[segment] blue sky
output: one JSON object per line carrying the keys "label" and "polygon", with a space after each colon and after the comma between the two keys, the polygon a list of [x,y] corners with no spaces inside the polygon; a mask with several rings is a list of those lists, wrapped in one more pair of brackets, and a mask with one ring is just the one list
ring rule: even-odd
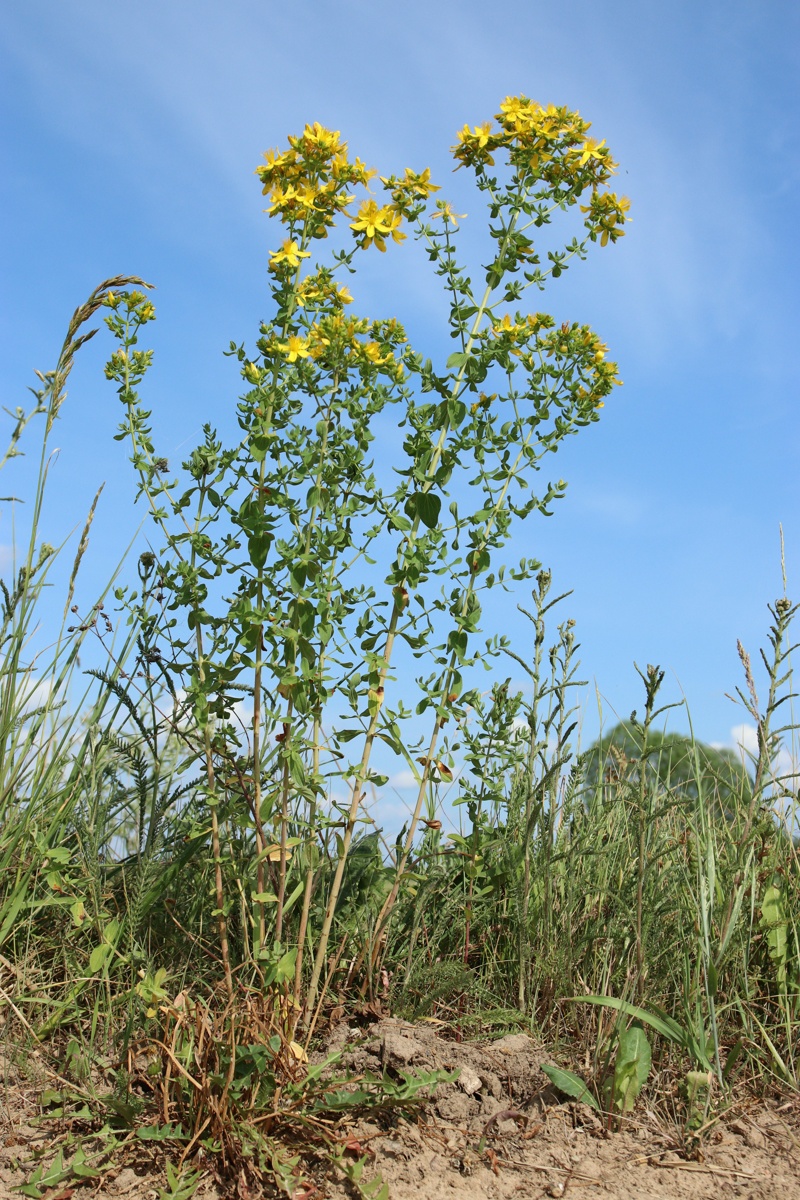
{"label": "blue sky", "polygon": [[[192,448],[204,419],[225,424],[241,385],[225,350],[231,339],[251,341],[268,310],[267,251],[276,244],[253,171],[263,152],[314,119],[341,131],[352,151],[384,173],[426,166],[476,226],[483,218],[464,171],[453,177],[449,148],[463,123],[487,120],[508,93],[578,108],[620,162],[618,188],[631,198],[633,221],[622,243],[591,255],[534,306],[593,325],[608,344],[624,379],[595,425],[565,447],[554,470],[571,484],[551,521],[533,519],[518,532],[510,558],[533,554],[553,570],[558,590],[575,589],[567,608],[578,624],[584,677],[596,682],[610,714],[628,715],[642,700],[633,662],[666,667],[665,700],[687,695],[698,735],[724,743],[744,717],[724,696],[738,684],[737,636],[754,654],[768,632],[767,602],[782,594],[778,529],[784,523],[789,596],[800,589],[797,236],[800,8],[790,0],[750,0],[491,5],[480,0],[436,3],[335,0],[110,3],[106,0],[30,0],[4,7],[0,75],[5,134],[2,146],[2,405],[22,404],[34,369],[53,365],[69,315],[101,279],[118,272],[139,274],[157,285],[156,363],[146,385],[160,452],[175,460]],[[79,358],[60,426],[46,530],[52,541],[80,523],[100,482],[107,482],[92,541],[85,597],[138,525],[133,477],[115,433],[118,403],[101,370],[110,344],[100,336]],[[402,318],[419,349],[446,355],[450,343],[435,332],[441,306],[435,284],[407,242],[390,264],[374,259],[356,283],[359,311]],[[24,493],[27,464],[19,463],[2,487]],[[11,537],[6,510],[0,517],[0,562]],[[588,694],[585,728],[596,729],[596,704]]]}

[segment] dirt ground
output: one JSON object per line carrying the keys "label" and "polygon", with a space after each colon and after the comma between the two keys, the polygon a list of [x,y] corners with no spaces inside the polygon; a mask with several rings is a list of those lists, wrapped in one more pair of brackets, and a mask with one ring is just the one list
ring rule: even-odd
{"label": "dirt ground", "polygon": [[[800,1200],[800,1102],[793,1098],[763,1103],[745,1100],[728,1111],[694,1145],[682,1128],[679,1115],[650,1109],[645,1094],[621,1131],[609,1133],[592,1109],[557,1096],[539,1067],[552,1059],[526,1034],[513,1034],[483,1045],[451,1041],[433,1024],[385,1019],[364,1030],[341,1024],[332,1032],[330,1049],[344,1049],[344,1065],[353,1071],[459,1070],[457,1081],[439,1084],[435,1094],[411,1119],[393,1116],[351,1122],[344,1127],[354,1158],[367,1153],[371,1162],[363,1178],[378,1171],[394,1200],[504,1200],[511,1197],[602,1197],[607,1200],[716,1200]],[[37,1123],[41,1086],[32,1070],[21,1075],[7,1068],[0,1125],[0,1198],[19,1196],[17,1189],[31,1175],[33,1153],[47,1148],[48,1127]],[[79,1186],[73,1179],[46,1193],[46,1200],[157,1200],[168,1195],[165,1178],[145,1156]],[[256,1200],[279,1194],[243,1179],[222,1189],[207,1172],[194,1195],[200,1200]],[[318,1189],[298,1193],[305,1200],[351,1200],[356,1194],[351,1184],[317,1174],[312,1170]]]}

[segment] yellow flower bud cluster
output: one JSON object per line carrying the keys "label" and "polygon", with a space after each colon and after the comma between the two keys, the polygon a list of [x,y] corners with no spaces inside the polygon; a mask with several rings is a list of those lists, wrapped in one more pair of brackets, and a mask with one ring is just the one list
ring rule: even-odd
{"label": "yellow flower bud cluster", "polygon": [[351,303],[354,299],[345,285],[334,283],[330,269],[322,267],[315,274],[308,276],[298,284],[295,290],[295,300],[299,308],[313,307],[318,308],[329,305],[338,308]]}
{"label": "yellow flower bud cluster", "polygon": [[119,373],[124,370],[128,363],[128,353],[123,349],[118,349],[113,352],[104,369],[104,372],[107,379],[115,379]]}
{"label": "yellow flower bud cluster", "polygon": [[594,241],[599,237],[601,245],[605,246],[609,241],[614,242],[625,234],[621,226],[629,219],[627,215],[630,205],[630,201],[611,192],[604,193],[593,193],[589,206],[581,206],[581,211],[588,214],[587,224],[590,229],[590,235]]}
{"label": "yellow flower bud cluster", "polygon": [[259,385],[264,373],[257,365],[250,361],[246,361],[242,369],[242,374],[246,380],[255,386]]}
{"label": "yellow flower bud cluster", "polygon": [[579,383],[574,394],[581,408],[593,410],[604,407],[604,399],[611,391],[613,386],[621,386],[622,382],[618,377],[618,364],[605,360],[609,348],[589,326],[566,323],[548,333],[539,343],[540,352],[558,361],[570,360],[578,375]]}
{"label": "yellow flower bud cluster", "polygon": [[152,351],[126,350],[121,348],[114,351],[105,366],[104,371],[106,378],[110,380],[121,380],[127,376],[140,375],[146,371],[152,360]]}
{"label": "yellow flower bud cluster", "polygon": [[408,219],[412,217],[418,208],[432,193],[440,190],[439,186],[431,183],[429,167],[419,174],[407,168],[402,179],[398,179],[394,176],[380,178],[386,190],[390,193],[395,208],[400,214]]}
{"label": "yellow flower bud cluster", "polygon": [[[520,360],[528,371],[537,372],[543,369],[553,377],[564,377],[566,372],[576,382],[571,392],[584,414],[603,407],[603,400],[613,386],[620,385],[617,364],[606,360],[608,348],[589,326],[565,323],[557,328],[553,317],[542,312],[526,316],[506,314],[480,335],[482,341],[499,340],[505,350]],[[483,405],[472,404],[472,412],[477,412]]]}
{"label": "yellow flower bud cluster", "polygon": [[143,325],[155,319],[156,313],[155,306],[144,293],[137,290],[121,293],[115,293],[110,289],[105,295],[102,302],[103,306],[116,311],[124,301],[126,311],[135,316],[138,324]]}

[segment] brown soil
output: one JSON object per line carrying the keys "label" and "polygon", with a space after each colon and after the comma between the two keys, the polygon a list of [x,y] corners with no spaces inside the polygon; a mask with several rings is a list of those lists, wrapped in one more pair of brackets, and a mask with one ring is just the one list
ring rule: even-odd
{"label": "brown soil", "polygon": [[[353,1072],[459,1070],[457,1081],[439,1084],[433,1097],[412,1116],[383,1115],[345,1124],[343,1131],[354,1158],[367,1153],[371,1162],[364,1179],[377,1172],[387,1182],[392,1200],[504,1200],[511,1197],[603,1197],[607,1200],[725,1200],[800,1200],[800,1100],[742,1101],[713,1123],[698,1142],[682,1128],[677,1101],[673,1114],[652,1109],[645,1094],[621,1130],[610,1133],[592,1109],[556,1096],[539,1066],[553,1060],[528,1036],[517,1033],[483,1045],[451,1041],[432,1023],[407,1023],[387,1018],[362,1031],[340,1024],[330,1037],[330,1049],[344,1049],[343,1064]],[[33,1061],[23,1076],[7,1067],[3,1109],[0,1118],[0,1197],[13,1197],[33,1169],[33,1155],[48,1147],[48,1126],[36,1123],[44,1073]],[[72,1180],[51,1191],[46,1200],[121,1200],[157,1200],[166,1180],[147,1146],[140,1147],[140,1160],[132,1159],[79,1188]],[[207,1172],[195,1194],[197,1200],[253,1200],[278,1194],[244,1178],[222,1189]],[[309,1166],[318,1189],[299,1193],[307,1199],[353,1200],[352,1186]]]}

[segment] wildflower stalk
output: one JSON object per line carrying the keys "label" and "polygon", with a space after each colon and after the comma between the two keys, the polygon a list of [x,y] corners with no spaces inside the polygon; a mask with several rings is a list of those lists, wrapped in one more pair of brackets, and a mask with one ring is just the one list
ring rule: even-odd
{"label": "wildflower stalk", "polygon": [[[381,712],[399,621],[405,607],[406,567],[419,533],[421,518],[418,512],[399,556],[401,566],[394,576],[393,603],[382,654],[378,685],[358,771],[351,787],[351,796],[345,831],[320,933],[313,969],[306,996],[304,1012],[306,1017],[314,1011],[320,979],[349,851],[363,795],[362,790],[367,777]],[[397,872],[397,880],[405,869],[427,789],[428,775],[440,728],[437,719],[423,772],[410,830]],[[465,359],[456,376],[450,398],[457,399],[464,384],[467,356],[472,348],[483,321],[494,288],[487,285],[464,349]],[[447,420],[440,433],[421,490],[426,495],[433,486],[451,426]],[[376,934],[377,938],[397,894],[397,881],[379,915]],[[450,692],[452,675],[455,665],[455,654],[447,674],[445,701]],[[461,613],[465,613],[472,587],[471,583]],[[502,493],[504,499],[510,480],[510,476]]]}
{"label": "wildflower stalk", "polygon": [[[459,661],[459,653],[453,649],[446,670],[437,708],[437,712],[425,757],[416,800],[402,852],[396,867],[392,887],[381,909],[376,923],[375,940],[377,945],[393,909],[413,846],[414,839],[427,792],[431,770],[434,764],[440,733],[448,718],[448,706]],[[478,562],[488,543],[499,512],[504,508],[509,488],[526,456],[526,451],[535,434],[532,429],[508,471],[499,495],[486,524],[482,539],[474,552],[474,570],[463,596],[459,615],[461,619],[466,618],[475,589]]]}
{"label": "wildflower stalk", "polygon": [[[378,939],[391,914],[405,874],[447,718],[458,715],[469,636],[476,631],[491,554],[505,544],[512,520],[543,510],[565,490],[561,482],[517,504],[511,493],[569,433],[594,420],[617,375],[598,338],[584,326],[555,324],[547,315],[497,314],[585,251],[577,238],[542,267],[528,233],[591,192],[585,223],[588,240],[615,241],[622,233],[627,204],[603,188],[615,165],[605,147],[585,137],[588,125],[568,109],[544,109],[523,97],[505,100],[496,126],[462,130],[454,153],[459,164],[472,168],[488,200],[494,249],[481,299],[475,302],[469,277],[455,258],[456,217],[440,200],[428,220],[444,222],[441,232],[425,223],[428,197],[437,190],[426,171],[382,180],[391,201],[364,200],[353,219],[349,187],[367,185],[371,174],[332,131],[310,125],[282,151],[271,151],[258,171],[270,208],[290,234],[269,259],[277,318],[262,326],[256,362],[232,344],[251,389],[240,401],[237,413],[244,435],[238,447],[224,451],[210,428],[186,466],[194,482],[181,497],[152,448],[146,414],[135,403],[134,385],[148,367],[149,355],[134,348],[138,329],[151,315],[144,298],[129,297],[130,327],[115,310],[110,322],[124,344],[106,372],[120,382],[140,488],[175,557],[160,567],[172,612],[183,611],[192,637],[175,632],[177,617],[166,620],[171,672],[189,672],[187,695],[202,742],[212,829],[216,909],[221,939],[226,910],[220,806],[229,787],[219,774],[223,762],[253,817],[229,807],[232,869],[245,920],[253,929],[251,960],[266,986],[292,981],[300,1004],[307,947],[314,949],[302,1010],[308,1022],[316,1011],[333,928],[366,785],[380,778],[371,766],[379,737],[410,762],[399,724],[408,712],[389,708],[385,698],[399,639],[438,664],[420,704],[435,711],[416,803],[377,927]],[[403,239],[405,221],[413,222],[450,297],[450,330],[460,349],[447,360],[442,376],[408,346],[400,323],[346,318],[347,289],[333,282],[334,270],[352,271],[356,253]],[[347,780],[349,794],[335,837],[335,861],[319,929],[310,930],[317,844],[335,824],[320,815],[324,708],[338,685],[359,727],[332,729],[332,747],[360,736],[356,762],[329,774]],[[405,401],[405,468],[393,493],[386,495],[367,471],[372,418],[397,399]],[[368,547],[388,530],[399,533],[386,583],[391,591],[384,606],[354,569],[372,564]],[[357,245],[303,275],[303,261],[343,214]],[[481,508],[461,517],[454,501],[451,528],[438,519],[455,470],[479,490]],[[253,693],[252,738],[244,761],[231,719],[236,690]],[[456,585],[449,600],[426,600],[422,585],[435,573],[448,574]],[[210,612],[222,572],[239,578],[224,613]],[[453,619],[445,646],[428,647],[439,611]],[[506,187],[487,174],[499,149],[508,156],[510,181]],[[234,836],[255,849],[255,861],[236,868]],[[488,378],[501,377],[506,394],[486,396],[478,387]],[[304,880],[291,891],[299,856],[291,850],[305,841]],[[460,536],[469,540],[466,563],[447,549],[449,537],[456,555]],[[415,400],[406,370],[433,402]],[[265,743],[269,724],[280,729],[274,751]],[[198,503],[192,524],[184,514],[192,496]],[[278,845],[268,855],[268,821]],[[169,508],[181,530],[169,533]],[[265,946],[271,917],[274,949]],[[299,917],[289,913],[302,894]],[[212,525],[227,522],[212,541]],[[233,976],[228,945],[226,977]]]}

